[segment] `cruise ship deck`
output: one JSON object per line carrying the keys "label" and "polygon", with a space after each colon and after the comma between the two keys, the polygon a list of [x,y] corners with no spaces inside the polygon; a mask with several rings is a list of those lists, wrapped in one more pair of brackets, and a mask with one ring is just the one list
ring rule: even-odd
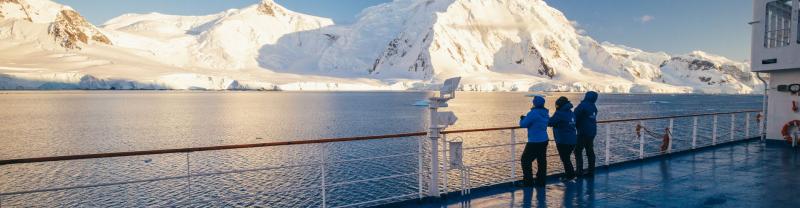
{"label": "cruise ship deck", "polygon": [[754,139],[738,142],[638,161],[633,161],[599,169],[593,178],[580,178],[573,182],[563,183],[556,181],[554,176],[544,188],[518,188],[504,184],[472,190],[470,195],[460,196],[452,194],[439,200],[429,200],[425,202],[411,201],[386,205],[388,207],[800,207],[800,200],[792,190],[800,186],[795,174],[800,172],[799,153],[785,144],[776,142],[762,142]]}
{"label": "cruise ship deck", "polygon": [[[112,173],[131,178],[87,177],[88,181],[75,181],[70,174],[65,177],[44,175],[55,180],[44,184],[21,184],[0,190],[0,207],[74,206],[107,207],[132,206],[140,207],[253,206],[279,207],[614,207],[800,207],[800,203],[791,192],[800,182],[790,174],[798,171],[797,152],[782,141],[770,140],[765,143],[756,137],[763,120],[753,110],[747,111],[698,114],[599,121],[599,134],[595,141],[599,168],[595,176],[565,183],[555,180],[563,170],[557,162],[549,164],[550,181],[545,188],[515,188],[510,182],[522,179],[518,161],[524,144],[516,137],[526,137],[517,127],[420,132],[386,135],[168,149],[0,160],[0,169],[9,174],[37,175],[30,169],[56,163],[91,163],[98,167],[113,168],[120,164],[136,167],[135,171],[120,170]],[[244,150],[279,151],[287,148],[302,148],[306,152],[315,152],[306,159],[283,164],[272,161],[239,163],[208,170],[202,162],[210,160],[225,160],[225,156]],[[120,195],[106,194],[130,187],[144,187],[135,194],[168,191],[171,195],[158,194],[133,197],[124,192]],[[245,173],[264,178],[277,176],[276,170],[291,173],[276,179],[257,181],[239,176]],[[367,144],[371,147],[395,147],[379,153],[357,144]],[[296,197],[304,201],[280,201],[282,196]],[[354,179],[352,169],[365,173]],[[347,146],[352,151],[328,151]],[[142,174],[139,169],[162,172]],[[557,155],[550,153],[547,160],[555,161]],[[285,186],[263,185],[281,182]],[[485,142],[493,138],[498,141]]]}

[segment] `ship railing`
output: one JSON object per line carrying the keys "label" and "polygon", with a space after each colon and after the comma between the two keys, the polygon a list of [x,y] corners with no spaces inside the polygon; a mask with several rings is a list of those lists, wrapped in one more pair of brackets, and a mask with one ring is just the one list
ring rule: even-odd
{"label": "ship railing", "polygon": [[[761,137],[763,124],[759,110],[742,111],[640,118],[632,119],[618,119],[599,121],[594,146],[597,167],[607,167],[614,164],[633,161],[727,143]],[[463,181],[452,181],[448,179],[464,179],[455,175],[461,174],[449,167],[451,158],[447,143],[455,137],[464,144],[461,148],[466,168],[474,173],[468,173],[473,178],[481,172],[490,173],[492,177],[496,177],[498,172],[476,171],[474,169],[489,166],[507,171],[503,178],[487,181],[471,186],[480,187],[518,181],[522,179],[520,160],[526,141],[526,131],[518,127],[495,128],[443,131],[439,153],[444,162],[440,162],[442,172],[439,177],[441,194],[449,193],[471,187],[459,187]],[[563,173],[563,168],[554,147],[555,140],[550,138],[547,157],[549,162],[548,175]],[[497,152],[508,152],[504,156],[494,160],[469,158],[470,155],[490,156],[493,154],[473,154],[477,151],[492,153]],[[588,158],[583,155],[585,171]],[[490,178],[489,176],[479,178]]]}
{"label": "ship railing", "polygon": [[[33,165],[39,167],[58,162],[126,159],[139,160],[143,156],[168,155],[179,158],[184,162],[175,166],[186,166],[180,175],[161,176],[80,184],[54,185],[38,188],[4,186],[0,183],[0,207],[30,206],[39,197],[59,196],[47,193],[80,190],[92,190],[105,187],[114,187],[153,183],[183,181],[183,193],[171,193],[163,202],[156,199],[124,200],[112,206],[150,206],[188,207],[206,204],[241,205],[240,201],[258,201],[275,194],[305,192],[319,193],[313,206],[322,207],[361,207],[414,199],[426,198],[477,187],[513,182],[520,179],[519,157],[525,144],[526,132],[518,127],[497,128],[454,130],[441,132],[443,139],[433,140],[426,137],[427,132],[416,132],[400,134],[233,145],[89,154],[0,160],[0,177],[9,176],[12,171],[29,171]],[[598,121],[598,132],[595,144],[598,167],[637,160],[757,137],[761,124],[759,110],[744,111]],[[318,177],[312,177],[313,183],[303,182],[299,185],[245,193],[198,197],[201,184],[196,183],[197,178],[260,173],[297,168],[312,168],[320,173]],[[195,154],[210,152],[215,153],[245,149],[292,147],[302,146],[306,151],[314,149],[317,155],[304,159],[307,163],[272,165],[248,168],[233,168],[211,171],[201,165],[193,165]],[[383,182],[400,178],[416,181],[413,191],[402,193],[393,193],[388,196],[364,197],[360,200],[331,201],[333,189],[342,186]],[[340,163],[361,164],[370,161],[389,161],[398,159],[415,160],[417,167],[402,171],[390,170],[376,177],[334,181],[330,179],[331,169]],[[390,141],[416,143],[414,150],[383,155],[330,158],[333,154],[328,153],[332,145],[354,145],[374,141]],[[457,137],[463,142],[463,159],[470,175],[478,175],[479,183],[466,187],[457,185],[462,181],[452,180],[458,172],[452,171],[448,165],[450,158],[447,142]],[[432,157],[440,157],[438,171],[432,171]],[[93,205],[92,198],[66,205]],[[429,184],[438,184],[439,194],[430,194]],[[562,167],[547,168],[553,175],[564,171]],[[547,159],[554,162],[558,155],[550,152]],[[26,172],[17,174],[32,175],[53,173]],[[16,180],[12,178],[0,178],[0,182]],[[118,164],[94,162],[101,166]],[[669,134],[671,138],[664,140],[663,134]],[[430,145],[439,141],[444,145]],[[658,129],[664,133],[658,136]],[[33,199],[23,197],[33,195]],[[443,149],[432,149],[439,146]],[[484,178],[481,174],[490,175]]]}

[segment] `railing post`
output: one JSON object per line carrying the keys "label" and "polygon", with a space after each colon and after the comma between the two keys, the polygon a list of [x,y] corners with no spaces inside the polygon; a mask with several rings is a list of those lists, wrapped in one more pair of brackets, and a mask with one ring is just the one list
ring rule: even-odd
{"label": "railing post", "polygon": [[714,146],[716,145],[717,135],[717,126],[718,116],[716,115],[714,115],[713,118],[712,142],[712,146]]}
{"label": "railing post", "polygon": [[731,114],[731,118],[730,133],[730,140],[733,141],[735,140],[735,130],[734,132],[735,124],[735,114]]}
{"label": "railing post", "polygon": [[423,174],[422,168],[423,170],[423,141],[424,137],[420,137],[417,141],[418,141],[418,155],[417,153],[418,159],[418,198],[421,199],[423,198],[423,186],[422,182]]}
{"label": "railing post", "polygon": [[440,197],[439,184],[439,159],[438,157],[439,153],[438,149],[440,133],[441,130],[437,124],[436,125],[438,110],[438,106],[440,105],[438,100],[432,99],[429,105],[430,113],[430,120],[429,125],[430,131],[428,135],[431,142],[431,147],[430,151],[431,155],[430,171],[429,190],[428,197]]}
{"label": "railing post", "polygon": [[[644,140],[644,136],[642,134],[638,134],[640,147],[639,148],[639,158],[642,159],[644,158],[644,147],[645,145]],[[644,129],[643,121],[639,121],[639,125],[643,127]]]}
{"label": "railing post", "polygon": [[605,164],[607,167],[610,163],[610,149],[609,144],[610,146],[611,131],[611,127],[610,129],[611,124],[606,124],[606,132],[605,143],[604,147],[605,151],[604,155],[605,157]]}
{"label": "railing post", "polygon": [[448,178],[450,157],[453,155],[449,155],[449,146],[447,143],[447,134],[441,134],[442,138],[443,152],[443,158],[444,162],[442,163],[443,165],[443,174],[444,190],[445,188],[444,193],[449,193],[449,185]]}
{"label": "railing post", "polygon": [[759,113],[759,119],[758,124],[760,139],[762,142],[765,141],[766,135],[765,128],[766,130],[766,117],[761,115],[765,114],[764,113],[764,111],[763,111]]}
{"label": "railing post", "polygon": [[745,120],[745,139],[749,139],[750,137],[750,113],[746,113]]}
{"label": "railing post", "polygon": [[673,141],[675,139],[673,136],[672,132],[674,131],[673,126],[674,128],[674,118],[670,118],[672,119],[669,119],[669,132],[666,132],[669,134],[668,147],[667,151],[668,153],[672,153]]}
{"label": "railing post", "polygon": [[190,152],[186,152],[186,158],[185,156],[186,162],[186,168],[187,180],[187,184],[186,188],[188,201],[193,201],[193,196],[191,186],[192,186],[191,179],[190,159]]}
{"label": "railing post", "polygon": [[327,207],[327,203],[326,186],[327,185],[326,180],[326,168],[327,162],[326,157],[327,147],[327,143],[323,143],[321,149],[322,147],[321,156],[321,189],[322,203],[322,207],[325,208]]}
{"label": "railing post", "polygon": [[[511,129],[511,160],[508,161],[512,161],[516,160],[516,131],[515,129]],[[512,184],[515,180],[516,182],[516,164],[512,163],[511,166],[511,174],[510,174]]]}
{"label": "railing post", "polygon": [[697,133],[698,121],[698,117],[695,116],[693,120],[692,140],[692,149],[695,149],[696,147]]}

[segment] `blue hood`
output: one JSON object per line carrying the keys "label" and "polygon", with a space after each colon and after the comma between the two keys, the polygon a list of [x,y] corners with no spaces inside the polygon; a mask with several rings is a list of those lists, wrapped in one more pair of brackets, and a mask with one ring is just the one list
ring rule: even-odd
{"label": "blue hood", "polygon": [[594,104],[597,101],[598,97],[598,93],[593,91],[590,91],[586,93],[584,98],[582,102],[586,102]]}
{"label": "blue hood", "polygon": [[535,96],[533,100],[532,101],[534,108],[544,108],[545,102],[546,102],[544,98],[539,96]]}
{"label": "blue hood", "polygon": [[560,103],[557,109],[555,110],[560,111],[571,111],[573,107],[572,103],[568,101],[564,102],[566,103]]}

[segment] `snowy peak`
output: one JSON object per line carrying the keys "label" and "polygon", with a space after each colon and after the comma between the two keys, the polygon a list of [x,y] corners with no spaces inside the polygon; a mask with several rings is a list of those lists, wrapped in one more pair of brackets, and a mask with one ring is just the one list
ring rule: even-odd
{"label": "snowy peak", "polygon": [[[322,54],[318,65],[323,71],[342,70],[362,70],[374,77],[383,78],[387,77],[400,78],[428,79],[436,77],[454,76],[466,73],[488,73],[495,72],[527,74],[545,78],[552,78],[562,75],[567,76],[581,70],[581,63],[574,29],[564,15],[549,6],[543,1],[515,0],[483,1],[457,0],[397,0],[392,2],[369,8],[362,12],[358,20],[341,39],[348,42],[336,42]],[[354,54],[353,59],[342,59],[341,54]]]}
{"label": "snowy peak", "polygon": [[564,15],[550,7],[543,1],[513,0],[491,1],[478,1],[458,0],[444,13],[438,14],[435,38],[438,44],[444,47],[437,52],[454,57],[453,64],[470,66],[470,71],[484,71],[527,74],[548,78],[554,78],[562,75],[567,76],[581,69],[582,63],[577,51],[578,45],[574,29]]}
{"label": "snowy peak", "polygon": [[285,9],[281,6],[275,3],[271,0],[264,0],[258,5],[257,10],[262,14],[272,16],[281,15],[285,15],[286,13]]}
{"label": "snowy peak", "polygon": [[71,49],[80,49],[80,43],[89,45],[90,41],[98,43],[110,45],[112,44],[108,37],[101,33],[94,25],[90,24],[87,20],[74,10],[61,10],[53,23],[50,24],[49,32],[59,43],[63,47]]}
{"label": "snowy peak", "polygon": [[[700,51],[696,51],[686,55],[682,55],[673,57],[669,60],[662,63],[661,68],[665,71],[672,71],[674,76],[670,78],[665,78],[665,81],[675,83],[687,83],[704,84],[710,86],[722,86],[729,85],[739,89],[749,86],[754,86],[757,82],[756,78],[750,70],[749,64],[745,62],[735,62],[723,57],[712,55]],[[726,94],[731,92],[722,92]]]}
{"label": "snowy peak", "polygon": [[88,44],[92,42],[111,45],[111,41],[94,26],[78,13],[70,7],[61,5],[47,0],[0,0],[0,19],[11,21],[24,21],[37,24],[49,24],[47,30],[49,35],[62,47],[70,49],[80,49],[82,44]]}
{"label": "snowy peak", "polygon": [[750,70],[749,63],[733,61],[723,57],[709,54],[698,50],[686,55],[671,55],[661,52],[653,53],[634,48],[608,43],[599,44],[587,37],[582,37],[582,56],[586,63],[586,67],[598,72],[616,76],[625,77],[630,80],[640,80],[690,88],[685,92],[702,93],[750,93],[760,84]]}
{"label": "snowy peak", "polygon": [[103,28],[114,33],[110,38],[114,43],[126,47],[144,51],[159,57],[171,57],[163,62],[180,67],[194,67],[218,70],[238,70],[259,68],[258,58],[260,51],[263,46],[276,43],[279,39],[289,37],[298,32],[318,29],[334,24],[331,19],[297,13],[287,9],[269,0],[265,0],[259,3],[240,9],[231,9],[220,13],[202,16],[183,16],[159,14],[155,13],[147,14],[126,14],[108,21],[104,24]]}
{"label": "snowy peak", "polygon": [[304,31],[287,34],[276,43],[266,46],[259,54],[259,67],[278,72],[371,78],[383,80],[409,79],[436,82],[454,76],[463,76],[466,90],[521,90],[576,91],[595,90],[605,92],[668,92],[749,93],[756,84],[750,78],[749,67],[714,59],[721,69],[708,74],[690,73],[690,64],[672,67],[669,63],[678,63],[681,56],[674,56],[661,52],[651,52],[609,43],[599,43],[591,38],[580,35],[565,15],[541,0],[501,0],[491,1],[457,0],[397,0],[365,9],[353,25],[328,27],[317,30]]}

